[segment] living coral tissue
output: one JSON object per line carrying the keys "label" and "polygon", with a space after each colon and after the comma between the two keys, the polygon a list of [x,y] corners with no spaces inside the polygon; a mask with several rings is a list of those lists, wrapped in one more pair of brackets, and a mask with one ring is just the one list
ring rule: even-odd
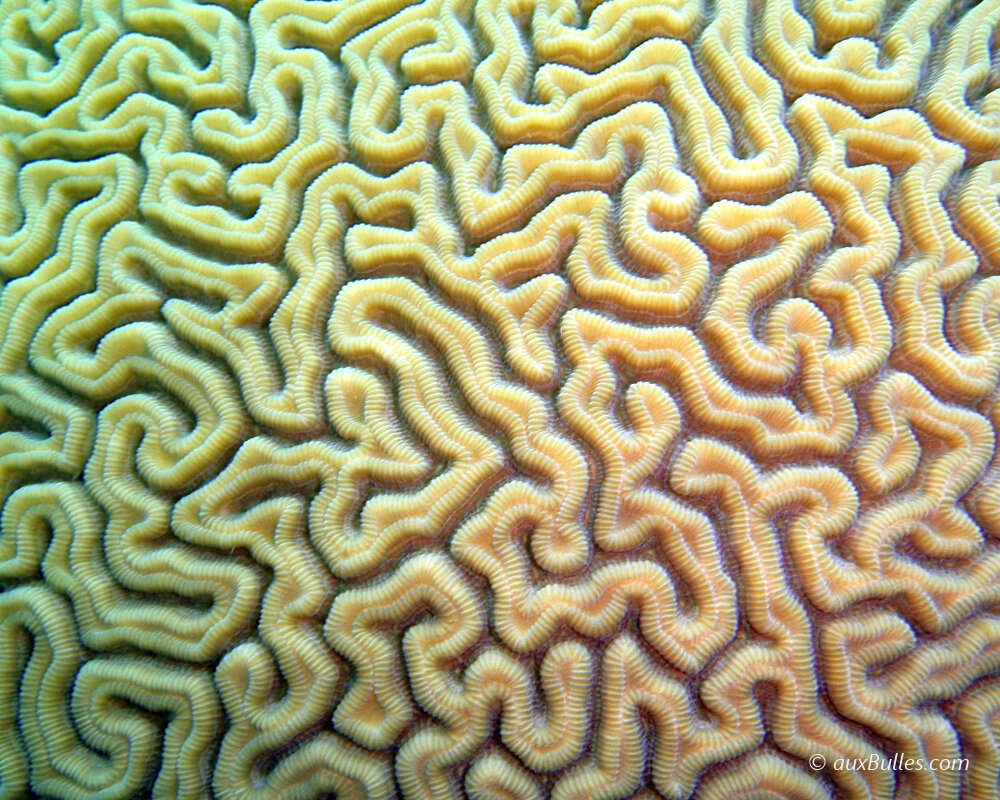
{"label": "living coral tissue", "polygon": [[1000,2],[846,0],[268,0],[0,0],[0,800],[129,798],[491,800],[651,798],[998,798],[1000,788]]}

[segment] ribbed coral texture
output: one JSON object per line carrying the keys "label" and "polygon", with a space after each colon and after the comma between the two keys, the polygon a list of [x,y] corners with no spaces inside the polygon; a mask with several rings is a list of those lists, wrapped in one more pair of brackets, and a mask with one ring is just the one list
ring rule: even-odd
{"label": "ribbed coral texture", "polygon": [[[1000,786],[1000,2],[856,0],[273,0],[0,0],[0,798],[486,800],[999,798]],[[904,761],[968,759],[960,768],[895,768]],[[877,754],[893,767],[857,769]]]}

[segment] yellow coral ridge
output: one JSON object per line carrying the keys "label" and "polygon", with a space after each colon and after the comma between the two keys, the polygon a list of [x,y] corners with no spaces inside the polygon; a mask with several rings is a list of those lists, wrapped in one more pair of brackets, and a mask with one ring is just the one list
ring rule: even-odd
{"label": "yellow coral ridge", "polygon": [[[947,0],[916,0],[905,7],[890,26],[886,25],[889,9],[883,0],[868,3],[820,2],[813,6],[812,19],[808,21],[799,13],[793,0],[767,0],[764,7],[760,42],[765,62],[776,73],[787,93],[794,96],[810,93],[830,96],[867,112],[905,104],[914,94],[932,47],[932,28],[947,10]],[[819,58],[814,51],[819,49],[828,51]]]}
{"label": "yellow coral ridge", "polygon": [[1000,145],[1000,110],[997,105],[1000,96],[991,75],[991,56],[992,40],[1000,20],[1000,4],[994,1],[977,4],[966,12],[950,32],[942,54],[942,63],[922,103],[922,108],[928,119],[942,135],[962,145],[972,162],[995,156]]}
{"label": "yellow coral ridge", "polygon": [[0,0],[0,800],[167,800],[539,800],[1000,798],[1000,74],[1000,1],[865,0]]}

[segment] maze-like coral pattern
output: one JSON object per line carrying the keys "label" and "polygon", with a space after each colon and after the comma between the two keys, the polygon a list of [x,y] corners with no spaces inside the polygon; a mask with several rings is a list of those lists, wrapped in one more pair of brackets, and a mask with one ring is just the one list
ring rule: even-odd
{"label": "maze-like coral pattern", "polygon": [[[1000,796],[1000,214],[1000,2],[845,0],[475,0],[0,0],[0,796],[80,799],[533,798],[995,798]],[[964,768],[862,769],[843,766],[870,758],[968,761]]]}

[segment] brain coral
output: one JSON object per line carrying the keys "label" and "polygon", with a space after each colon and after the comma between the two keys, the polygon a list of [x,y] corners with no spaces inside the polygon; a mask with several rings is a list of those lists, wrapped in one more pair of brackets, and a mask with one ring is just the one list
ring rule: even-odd
{"label": "brain coral", "polygon": [[0,0],[0,799],[116,800],[129,798],[491,800],[651,798],[1000,798],[1000,162],[1000,2],[854,0],[110,0]]}

